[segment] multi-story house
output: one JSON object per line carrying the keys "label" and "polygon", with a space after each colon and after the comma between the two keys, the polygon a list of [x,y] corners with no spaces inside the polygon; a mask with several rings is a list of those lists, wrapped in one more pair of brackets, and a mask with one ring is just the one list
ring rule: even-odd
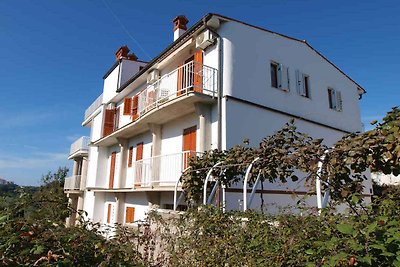
{"label": "multi-story house", "polygon": [[[104,86],[102,94],[87,110],[82,125],[91,128],[88,151],[87,176],[82,175],[78,192],[68,191],[73,207],[84,209],[94,222],[128,224],[144,218],[151,207],[171,209],[174,203],[174,190],[176,182],[187,165],[187,157],[212,149],[227,149],[249,138],[251,145],[257,145],[260,140],[278,130],[291,119],[295,118],[298,129],[319,138],[323,137],[327,145],[331,145],[346,133],[361,131],[362,127],[360,116],[359,101],[365,92],[362,87],[306,42],[220,15],[208,14],[187,30],[188,21],[183,15],[173,19],[175,41],[150,62],[139,61],[126,46],[117,50],[115,63],[104,76]],[[306,194],[304,187],[294,184],[268,186],[264,201],[280,205],[293,203],[290,193]],[[237,188],[228,192],[226,209],[239,209],[242,194]],[[364,189],[366,197],[372,192],[369,181]],[[73,179],[77,180],[81,172],[74,171]],[[85,163],[87,154],[82,154]]]}

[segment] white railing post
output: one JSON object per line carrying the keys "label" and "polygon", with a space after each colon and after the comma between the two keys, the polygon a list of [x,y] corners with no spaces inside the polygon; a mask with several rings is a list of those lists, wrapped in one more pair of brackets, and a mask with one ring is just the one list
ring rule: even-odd
{"label": "white railing post", "polygon": [[210,169],[207,174],[206,178],[204,182],[203,189],[203,204],[206,205],[207,203],[207,185],[210,178],[212,174],[213,169],[217,167],[223,163],[224,162],[220,162],[216,163],[214,166],[213,165]]}
{"label": "white railing post", "polygon": [[245,178],[244,177],[243,194],[243,210],[246,211],[248,207],[247,206],[247,184],[251,173],[251,169],[252,169],[254,163],[258,160],[259,160],[259,157],[257,157],[251,162],[246,171]]}

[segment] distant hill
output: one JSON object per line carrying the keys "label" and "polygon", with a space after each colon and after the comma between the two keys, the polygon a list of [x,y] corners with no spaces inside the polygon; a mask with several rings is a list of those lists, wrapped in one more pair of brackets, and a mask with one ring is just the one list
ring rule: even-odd
{"label": "distant hill", "polygon": [[13,183],[2,178],[0,178],[0,185],[11,184]]}

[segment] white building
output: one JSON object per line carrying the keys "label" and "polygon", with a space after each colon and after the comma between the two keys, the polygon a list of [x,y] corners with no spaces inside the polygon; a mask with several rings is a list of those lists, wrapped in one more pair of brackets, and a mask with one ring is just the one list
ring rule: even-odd
{"label": "white building", "polygon": [[[174,19],[174,42],[149,63],[140,61],[124,46],[117,51],[116,62],[105,75],[102,95],[87,109],[82,125],[91,128],[87,173],[87,177],[79,176],[84,187],[79,187],[79,194],[68,191],[72,202],[78,209],[83,207],[92,221],[106,223],[130,223],[144,218],[151,205],[167,210],[172,208],[174,186],[185,166],[189,155],[216,148],[225,149],[241,143],[245,138],[249,138],[252,145],[257,145],[262,138],[275,132],[294,117],[299,130],[318,138],[323,137],[328,145],[334,144],[344,133],[362,131],[359,104],[364,89],[306,42],[216,14],[209,14],[186,30],[187,19],[182,15]],[[290,196],[294,190],[299,196],[308,193],[301,184],[265,185],[265,202],[281,205],[296,203]],[[239,209],[242,196],[236,188],[228,191],[226,209]],[[370,181],[365,188],[366,198],[372,193]],[[252,208],[258,207],[260,200],[254,200]],[[74,175],[82,174],[74,170]],[[315,197],[310,203],[315,204]]]}
{"label": "white building", "polygon": [[372,173],[371,172],[371,177],[377,184],[382,185],[400,185],[400,175],[395,176],[394,174],[373,173]]}

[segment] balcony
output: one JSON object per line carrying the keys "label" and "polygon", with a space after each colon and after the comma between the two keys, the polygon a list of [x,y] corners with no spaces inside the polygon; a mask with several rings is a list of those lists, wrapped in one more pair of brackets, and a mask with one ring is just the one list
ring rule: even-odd
{"label": "balcony", "polygon": [[65,178],[64,187],[64,191],[76,191],[83,191],[85,187],[85,180],[83,176],[79,175],[75,175],[70,177]]}
{"label": "balcony", "polygon": [[149,85],[146,89],[139,93],[138,98],[138,114],[139,118],[151,110],[160,106],[167,102],[191,92],[195,92],[200,93],[214,97],[216,97],[217,91],[217,70],[211,67],[192,61],[183,65],[171,72],[163,76],[155,82]]}
{"label": "balcony", "polygon": [[153,83],[149,85],[137,95],[137,118],[133,121],[115,130],[110,134],[94,142],[95,146],[109,146],[117,143],[119,138],[129,138],[133,136],[149,130],[148,124],[163,124],[178,118],[195,112],[195,104],[198,103],[212,104],[216,102],[216,98],[218,94],[218,70],[208,66],[192,61],[191,61],[164,75]]}
{"label": "balcony", "polygon": [[168,187],[175,186],[176,181],[178,180],[181,175],[183,170],[188,166],[189,157],[201,155],[201,152],[191,151],[186,151],[178,153],[153,157],[134,162],[133,166],[134,180],[134,188],[137,189],[149,187],[153,188],[158,187]]}
{"label": "balcony", "polygon": [[103,94],[102,94],[86,109],[84,117],[84,123],[82,124],[86,124],[85,123],[92,114],[102,105],[103,99]]}
{"label": "balcony", "polygon": [[74,157],[87,155],[88,151],[88,145],[90,141],[90,138],[86,136],[82,136],[73,143],[71,144],[69,158],[70,159],[74,158]]}

